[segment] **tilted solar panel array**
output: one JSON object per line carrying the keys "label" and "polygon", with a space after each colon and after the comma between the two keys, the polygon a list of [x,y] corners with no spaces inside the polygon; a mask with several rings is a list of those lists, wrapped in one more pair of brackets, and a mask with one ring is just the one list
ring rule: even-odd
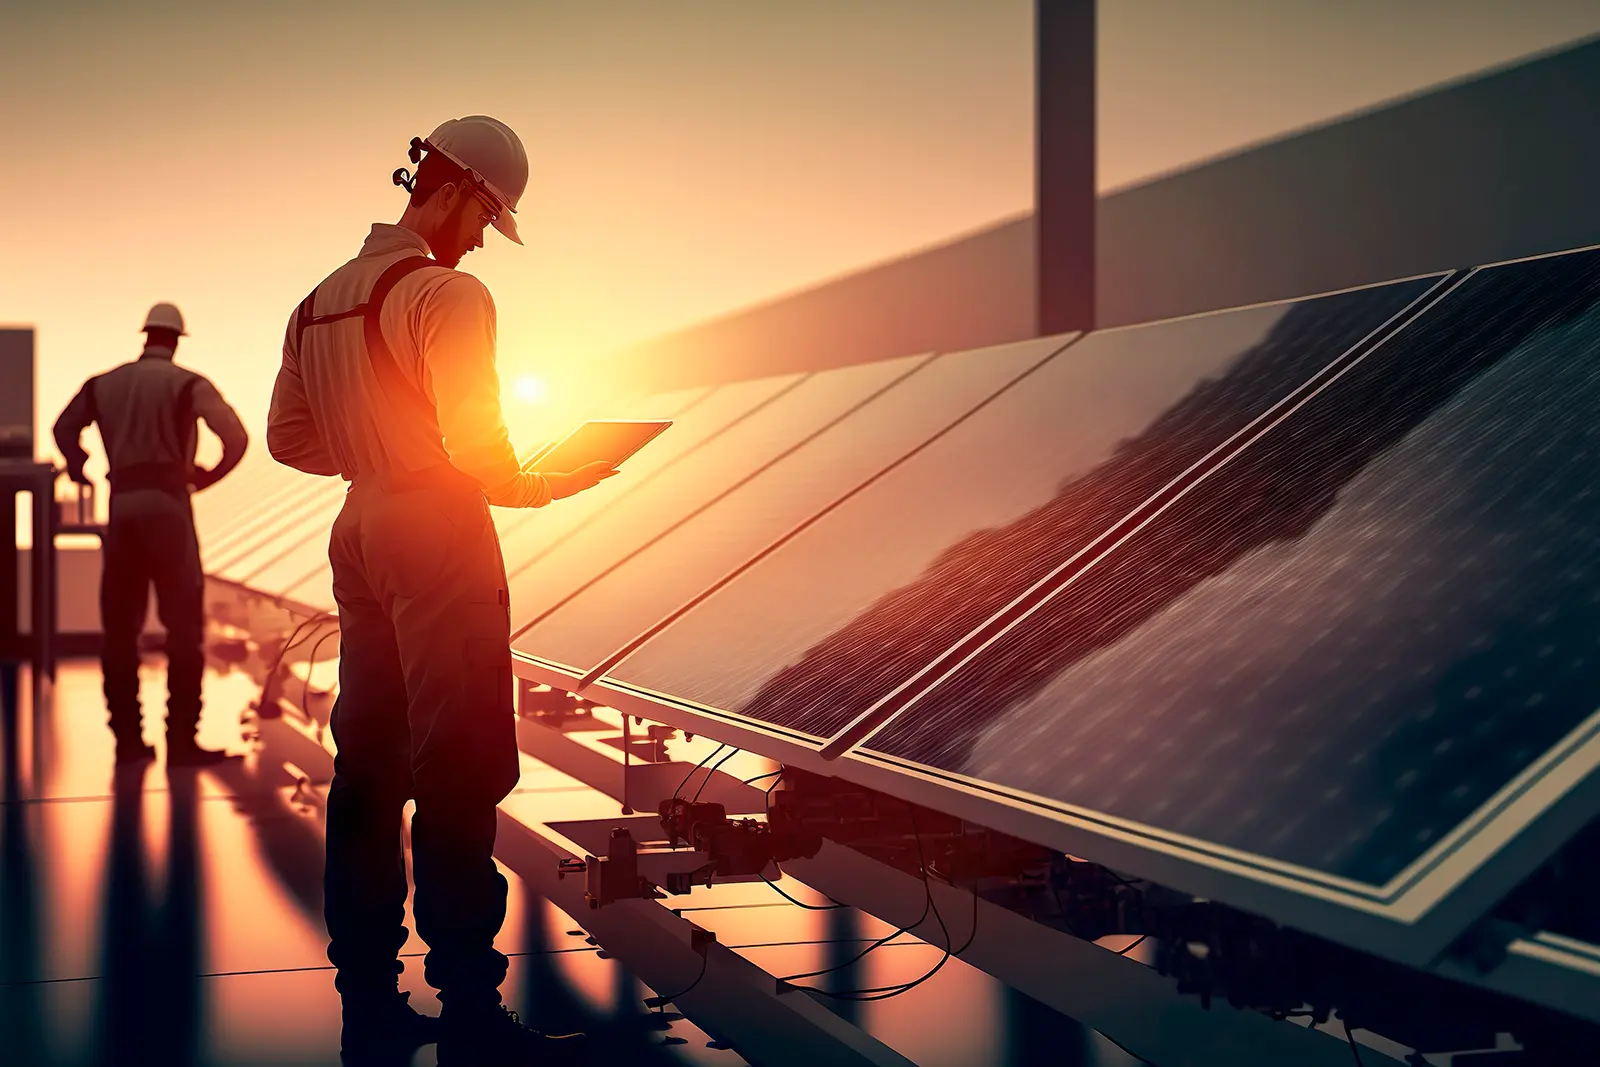
{"label": "tilted solar panel array", "polygon": [[[1600,505],[1589,485],[1600,422],[1600,252],[1586,251],[1087,335],[687,390],[595,414],[675,417],[676,425],[598,490],[535,512],[496,512],[511,583],[520,671],[716,736],[717,723],[776,743],[820,769],[1412,962],[1426,962],[1594,813],[1600,750]],[[298,574],[276,591],[332,606],[318,579],[332,498],[289,520],[281,509],[297,490],[262,470],[259,491],[217,499],[235,523],[207,557],[240,582]]]}

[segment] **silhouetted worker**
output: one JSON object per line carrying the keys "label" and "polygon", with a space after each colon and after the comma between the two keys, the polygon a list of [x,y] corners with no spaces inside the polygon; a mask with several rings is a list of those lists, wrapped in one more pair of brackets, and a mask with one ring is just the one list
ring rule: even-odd
{"label": "silhouetted worker", "polygon": [[[230,758],[226,753],[197,746],[196,732],[202,705],[203,575],[189,495],[219,481],[241,461],[249,440],[238,416],[207,378],[172,362],[180,336],[187,336],[180,311],[170,303],[153,305],[145,321],[146,345],[140,358],[88,379],[54,424],[54,436],[73,481],[87,485],[80,435],[91,422],[97,423],[109,465],[110,516],[104,536],[100,598],[103,638],[103,684],[119,764],[154,758],[154,749],[142,742],[138,640],[146,618],[150,586],[155,585],[159,617],[165,629],[168,672],[167,764],[177,766],[209,765]],[[196,467],[197,419],[202,419],[222,443],[222,458],[210,471]]]}
{"label": "silhouetted worker", "polygon": [[[491,225],[520,245],[512,215],[528,181],[528,158],[515,132],[493,118],[474,116],[446,122],[410,149],[416,179],[402,169],[393,176],[412,196],[398,225],[374,224],[359,254],[319,284],[290,318],[269,418],[268,445],[276,460],[312,474],[341,476],[352,483],[328,545],[341,640],[338,695],[330,724],[338,749],[328,802],[325,913],[344,1011],[344,1052],[350,1055],[402,1053],[438,1037],[438,1063],[489,1067],[575,1055],[577,1044],[526,1029],[499,998],[508,960],[492,946],[505,914],[507,884],[492,860],[498,805],[520,777],[513,708],[507,581],[489,506],[538,507],[585,489],[613,473],[600,463],[563,476],[521,472],[503,421],[496,368],[494,303],[481,281],[453,269]],[[439,990],[443,1016],[437,1021],[415,1012],[396,989],[407,887],[402,850],[402,809],[414,797],[412,836],[417,932],[428,944],[425,979]]]}

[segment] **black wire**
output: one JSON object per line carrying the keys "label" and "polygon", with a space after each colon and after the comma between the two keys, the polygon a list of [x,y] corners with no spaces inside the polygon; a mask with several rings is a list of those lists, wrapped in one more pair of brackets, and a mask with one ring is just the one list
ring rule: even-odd
{"label": "black wire", "polygon": [[336,631],[321,636],[312,646],[310,654],[308,658],[307,671],[303,686],[301,706],[302,712],[310,718],[311,714],[309,708],[309,691],[318,652],[323,644],[330,638],[339,635]]}
{"label": "black wire", "polygon": [[743,784],[752,785],[756,782],[770,777],[774,777],[783,774],[781,767],[779,770],[756,776],[750,779],[745,779]]}
{"label": "black wire", "polygon": [[804,909],[817,911],[834,910],[849,906],[836,901],[827,905],[818,905],[805,903],[790,895],[775,883],[758,872],[758,877],[788,901]]}
{"label": "black wire", "polygon": [[[919,830],[915,822],[915,808],[911,807],[910,817],[918,848],[919,862],[925,887],[925,907],[923,915],[912,927],[920,925],[931,907],[944,937],[945,947],[940,960],[925,974],[909,982],[886,986],[835,992],[808,986],[795,987],[833,999],[866,1002],[888,999],[905,993],[934,977],[951,957],[965,951],[975,939],[978,907],[978,888],[976,878],[973,887],[973,912],[972,927],[968,938],[960,949],[952,950],[952,939],[933,898],[929,875]],[[911,929],[906,926],[869,947],[852,960],[830,969],[805,975],[796,975],[792,978],[813,977],[849,965],[894,937]]]}
{"label": "black wire", "polygon": [[707,972],[709,956],[709,951],[702,953],[702,965],[696,978],[683,990],[670,996],[658,996],[655,1000],[658,1011],[663,1011],[666,1003],[674,1002],[687,994],[697,987],[704,978]]}
{"label": "black wire", "polygon": [[973,889],[972,926],[967,939],[959,949],[949,949],[948,932],[945,953],[936,965],[919,978],[903,984],[837,993],[819,990],[812,990],[826,996],[858,1002],[867,1002],[888,999],[905,993],[933,977],[950,958],[960,956],[975,940],[978,911],[978,898],[977,883],[975,879]]}
{"label": "black wire", "polygon": [[708,783],[721,767],[730,759],[742,750],[735,748],[713,765],[704,778],[690,802],[692,804],[697,802],[699,797]]}
{"label": "black wire", "polygon": [[726,747],[726,743],[719,743],[719,746],[710,753],[688,772],[673,794],[673,799],[681,799],[682,790],[686,787],[695,772],[703,768],[706,764]]}
{"label": "black wire", "polygon": [[[270,686],[272,679],[281,667],[289,651],[299,646],[303,640],[309,640],[319,627],[330,622],[337,623],[337,616],[323,613],[306,618],[290,632],[290,636],[278,653],[271,667],[265,674],[266,685]],[[300,637],[301,632],[311,625],[311,630],[307,631],[304,638]]]}
{"label": "black wire", "polygon": [[1353,1034],[1353,1029],[1347,1025],[1345,1027],[1347,1040],[1350,1046],[1357,1067],[1364,1067],[1364,1065],[1357,1044],[1354,1039]]}
{"label": "black wire", "polygon": [[1139,937],[1121,950],[1117,950],[1117,955],[1126,955],[1148,938],[1149,934],[1139,935]]}
{"label": "black wire", "polygon": [[[837,965],[821,970],[780,977],[779,981],[787,983],[794,980],[820,976],[836,972],[854,964],[871,951],[906,933],[911,929],[919,925],[926,919],[931,901],[925,900],[924,912],[912,923],[897,929],[874,942],[851,959]],[[811,987],[796,987],[806,989]]]}

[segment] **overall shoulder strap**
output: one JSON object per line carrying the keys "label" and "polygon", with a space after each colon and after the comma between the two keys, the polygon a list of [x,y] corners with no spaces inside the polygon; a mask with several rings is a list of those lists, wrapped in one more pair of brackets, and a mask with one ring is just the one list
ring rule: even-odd
{"label": "overall shoulder strap", "polygon": [[391,265],[379,276],[367,301],[362,305],[364,337],[369,363],[377,382],[392,401],[410,406],[419,414],[431,419],[436,418],[434,406],[419,386],[403,375],[382,335],[380,317],[384,301],[398,281],[419,269],[436,264],[428,257],[416,256],[401,260]]}
{"label": "overall shoulder strap", "polygon": [[431,258],[419,255],[398,260],[386,268],[378,277],[366,301],[342,312],[319,316],[313,312],[317,290],[313,289],[297,308],[295,320],[295,344],[298,352],[305,329],[359,316],[363,319],[363,333],[369,365],[379,386],[389,398],[431,418],[435,416],[434,408],[420,388],[403,375],[382,336],[379,318],[385,299],[400,280],[419,269],[437,264]]}

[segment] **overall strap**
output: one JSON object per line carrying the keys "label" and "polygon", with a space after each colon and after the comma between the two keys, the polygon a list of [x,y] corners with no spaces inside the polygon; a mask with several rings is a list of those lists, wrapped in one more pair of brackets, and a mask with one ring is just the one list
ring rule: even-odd
{"label": "overall strap", "polygon": [[403,404],[432,420],[436,416],[433,405],[419,387],[404,376],[382,336],[379,317],[385,300],[399,280],[419,269],[437,264],[431,258],[418,255],[397,261],[386,268],[376,281],[366,301],[342,312],[321,316],[313,314],[317,289],[313,290],[298,306],[295,323],[295,347],[299,350],[303,333],[310,327],[357,317],[363,318],[363,334],[369,365],[380,388],[392,401]]}

